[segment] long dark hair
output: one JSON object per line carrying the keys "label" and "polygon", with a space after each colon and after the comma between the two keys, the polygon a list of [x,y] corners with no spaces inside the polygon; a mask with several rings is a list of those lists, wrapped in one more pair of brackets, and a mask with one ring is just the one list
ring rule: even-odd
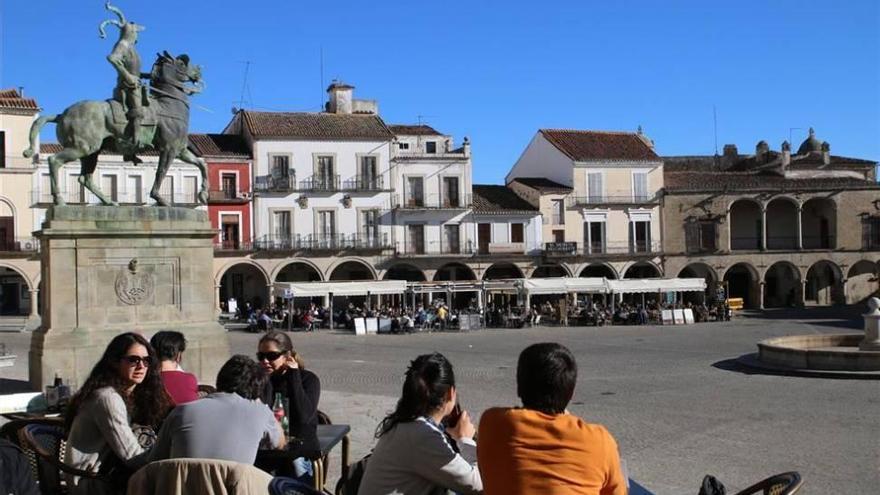
{"label": "long dark hair", "polygon": [[[172,402],[165,389],[160,375],[160,365],[154,349],[144,337],[136,333],[128,332],[116,336],[111,340],[99,361],[94,367],[81,388],[73,397],[66,413],[65,421],[68,431],[84,402],[90,399],[96,390],[108,386],[112,387],[124,398],[132,422],[145,426],[157,428],[172,407]],[[120,362],[134,344],[145,346],[152,361],[142,382],[135,387],[130,396],[124,392],[127,385],[120,376],[119,369]]]}
{"label": "long dark hair", "polygon": [[286,333],[278,331],[269,331],[259,341],[258,345],[268,342],[272,342],[276,344],[279,349],[282,353],[290,353],[296,361],[300,369],[305,369],[305,362],[298,353],[294,350],[292,342],[290,338]]}
{"label": "long dark hair", "polygon": [[406,374],[401,396],[394,411],[387,415],[378,426],[375,436],[378,438],[392,430],[398,423],[413,421],[419,417],[431,414],[444,404],[451,389],[455,387],[455,379],[452,365],[441,353],[433,353],[419,356],[411,362]]}

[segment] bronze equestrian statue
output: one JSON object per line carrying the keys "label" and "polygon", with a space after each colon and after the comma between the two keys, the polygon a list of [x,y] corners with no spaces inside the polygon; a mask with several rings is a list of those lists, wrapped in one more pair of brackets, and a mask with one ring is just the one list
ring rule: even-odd
{"label": "bronze equestrian statue", "polygon": [[[206,162],[188,150],[189,96],[202,91],[201,67],[191,64],[188,55],[173,57],[167,52],[160,53],[149,74],[140,74],[140,58],[135,49],[137,34],[143,27],[127,21],[119,9],[110,5],[108,0],[106,8],[117,15],[118,19],[103,21],[99,28],[100,35],[104,35],[104,28],[108,23],[120,28],[120,37],[107,59],[117,69],[118,77],[113,99],[105,101],[80,101],[67,108],[59,115],[43,115],[33,123],[30,132],[30,146],[23,155],[32,158],[37,135],[46,123],[55,123],[57,139],[64,149],[49,158],[51,192],[55,205],[65,205],[58,188],[58,173],[63,164],[80,159],[81,167],[80,184],[95,194],[104,205],[117,205],[105,196],[93,179],[100,152],[113,152],[122,154],[127,161],[137,162],[136,153],[148,149],[158,150],[160,158],[150,196],[160,206],[170,206],[170,202],[159,194],[161,185],[173,160],[178,159],[196,166],[200,169],[202,181],[198,199],[203,204],[208,201]],[[148,78],[150,82],[148,96],[140,79]]]}

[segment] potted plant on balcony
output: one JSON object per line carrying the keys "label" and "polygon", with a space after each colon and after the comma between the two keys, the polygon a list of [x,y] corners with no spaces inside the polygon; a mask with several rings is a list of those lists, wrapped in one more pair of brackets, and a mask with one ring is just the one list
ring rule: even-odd
{"label": "potted plant on balcony", "polygon": [[308,197],[304,195],[301,195],[297,200],[297,202],[301,209],[306,209],[308,206]]}

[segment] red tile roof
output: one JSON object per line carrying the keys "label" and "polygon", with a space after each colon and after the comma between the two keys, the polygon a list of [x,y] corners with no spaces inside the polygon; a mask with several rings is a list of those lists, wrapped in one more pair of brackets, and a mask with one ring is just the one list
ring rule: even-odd
{"label": "red tile roof", "polygon": [[747,172],[699,172],[695,171],[679,172],[664,171],[664,186],[667,193],[707,192],[766,191],[794,191],[799,190],[822,191],[831,191],[843,189],[880,189],[880,184],[869,181],[845,177],[811,178],[787,178],[773,174],[759,174]]}
{"label": "red tile roof", "polygon": [[190,148],[195,154],[202,157],[245,158],[249,159],[251,155],[245,140],[238,135],[226,134],[199,134],[197,133],[188,135]]}
{"label": "red tile roof", "polygon": [[473,187],[473,209],[474,213],[487,213],[492,214],[515,213],[538,214],[538,209],[534,206],[523,199],[513,191],[507,187],[502,185],[475,185]]}
{"label": "red tile roof", "polygon": [[0,89],[0,108],[6,109],[27,110],[39,110],[36,100],[32,98],[26,98],[21,95],[17,89]]}
{"label": "red tile roof", "polygon": [[595,131],[577,130],[550,129],[542,129],[538,131],[552,144],[574,161],[660,161],[659,157],[640,135],[632,132]]}
{"label": "red tile roof", "polygon": [[256,138],[270,138],[350,140],[365,140],[390,141],[394,136],[378,115],[319,113],[269,112],[241,111],[241,117],[251,134]]}
{"label": "red tile roof", "polygon": [[418,136],[434,136],[432,135],[442,136],[442,134],[426,124],[412,125],[406,125],[395,124],[387,126],[395,135]]}
{"label": "red tile roof", "polygon": [[572,192],[573,188],[542,177],[519,177],[512,180],[518,182],[537,191],[545,193],[567,193]]}

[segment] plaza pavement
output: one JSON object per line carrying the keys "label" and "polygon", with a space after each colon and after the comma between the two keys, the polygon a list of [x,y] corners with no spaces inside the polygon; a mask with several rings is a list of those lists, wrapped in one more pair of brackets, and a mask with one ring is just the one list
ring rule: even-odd
{"label": "plaza pavement", "polygon": [[[771,474],[797,469],[806,481],[800,494],[873,493],[880,482],[880,382],[872,380],[849,380],[768,375],[740,370],[730,361],[743,354],[756,352],[755,341],[774,336],[808,333],[849,331],[859,326],[858,309],[842,310],[808,310],[745,316],[728,323],[708,323],[685,326],[540,328],[426,334],[357,336],[340,332],[294,333],[294,343],[309,368],[320,376],[323,390],[320,406],[337,423],[352,424],[352,461],[367,453],[374,443],[372,433],[384,414],[394,406],[408,362],[419,354],[434,351],[445,353],[455,367],[461,401],[476,423],[482,410],[495,405],[515,405],[515,370],[517,354],[529,343],[555,340],[571,348],[579,362],[579,382],[570,411],[590,421],[605,424],[616,438],[632,478],[656,494],[696,493],[703,475],[715,474],[732,492]],[[0,341],[19,356],[15,368],[0,368],[0,387],[8,389],[26,377],[28,334],[0,334]],[[230,332],[232,352],[253,355],[259,335]],[[331,459],[331,477],[339,476],[338,450]]]}

